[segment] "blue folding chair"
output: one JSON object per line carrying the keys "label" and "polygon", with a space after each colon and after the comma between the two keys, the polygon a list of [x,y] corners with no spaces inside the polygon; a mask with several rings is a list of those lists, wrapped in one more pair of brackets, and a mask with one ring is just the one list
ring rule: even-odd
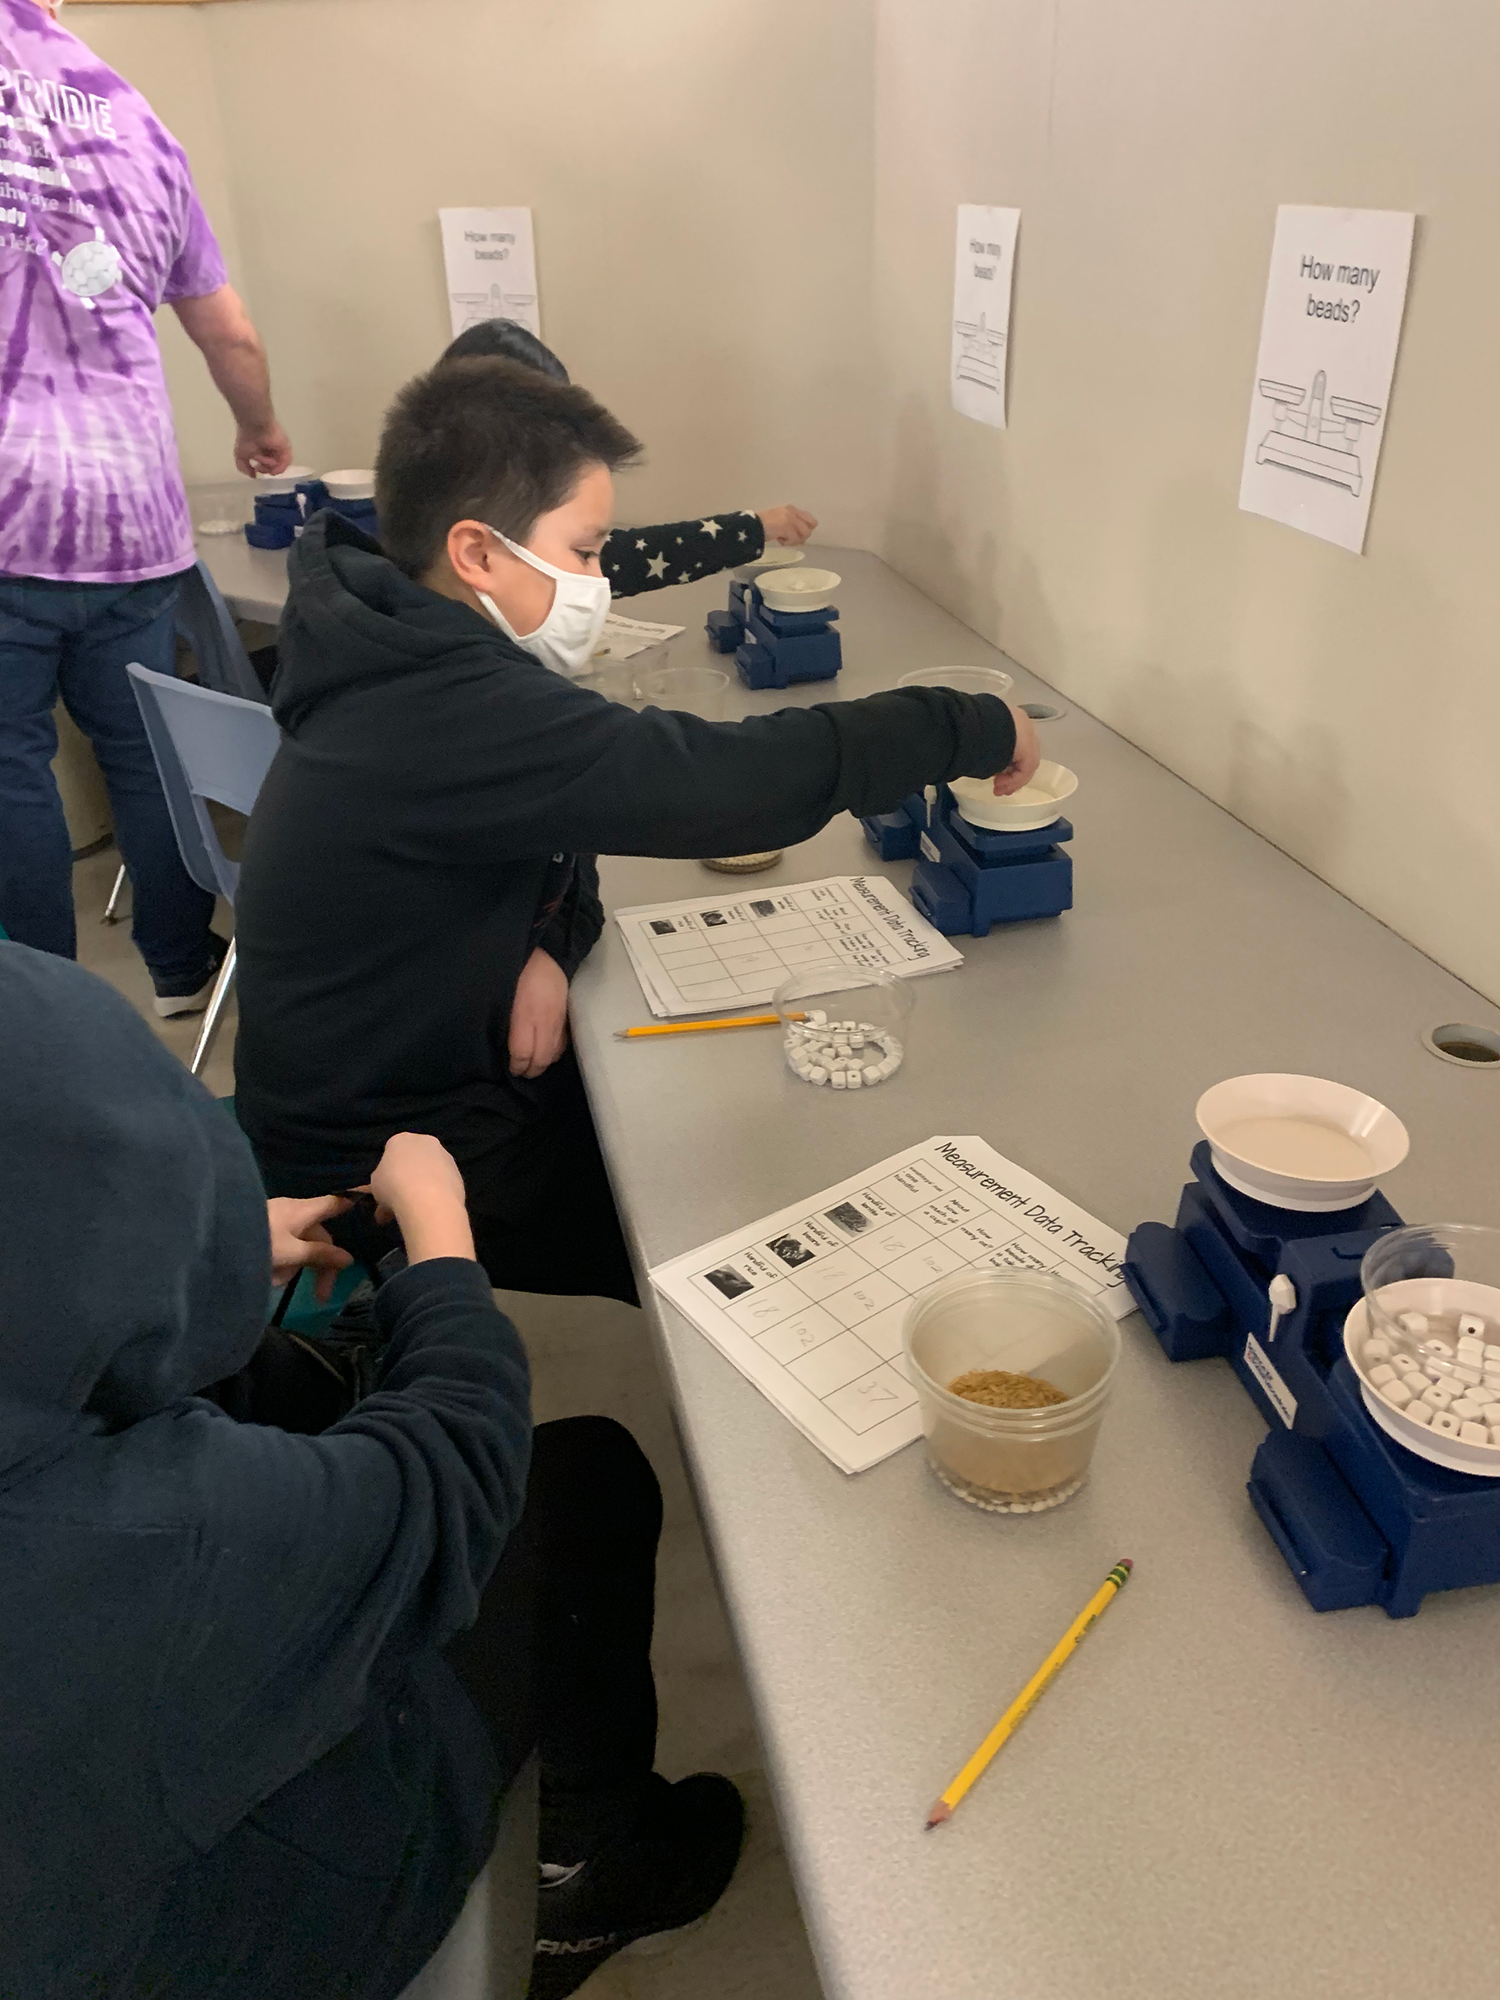
{"label": "blue folding chair", "polygon": [[[240,868],[224,852],[206,805],[210,800],[249,814],[281,738],[269,707],[184,682],[132,663],[127,667],[163,787],[183,863],[189,875],[202,888],[234,903]],[[237,951],[232,940],[212,992],[189,1067],[198,1075],[211,1048],[234,975]]]}
{"label": "blue folding chair", "polygon": [[[265,695],[232,616],[202,558],[182,576],[174,617],[177,634],[188,641],[196,658],[199,686],[264,705]],[[122,862],[100,922],[111,925],[118,921],[118,907],[126,880],[126,871]]]}

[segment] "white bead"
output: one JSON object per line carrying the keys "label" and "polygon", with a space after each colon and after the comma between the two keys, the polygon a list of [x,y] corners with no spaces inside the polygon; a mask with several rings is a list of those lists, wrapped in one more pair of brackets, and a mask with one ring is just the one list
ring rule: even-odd
{"label": "white bead", "polygon": [[811,1023],[820,1026],[825,1024],[827,1020],[826,1010],[821,1009],[813,1009],[808,1011],[808,1018]]}
{"label": "white bead", "polygon": [[1425,1381],[1426,1378],[1419,1363],[1412,1356],[1403,1353],[1393,1356],[1393,1364],[1407,1377]]}
{"label": "white bead", "polygon": [[846,1088],[846,1080],[842,1070],[832,1070],[829,1075],[830,1085],[837,1090],[842,1090]]}
{"label": "white bead", "polygon": [[1500,1366],[1500,1345],[1487,1344],[1484,1350],[1486,1362]]}
{"label": "white bead", "polygon": [[1388,1363],[1380,1362],[1370,1371],[1369,1378],[1372,1385],[1378,1388],[1395,1381],[1397,1372]]}
{"label": "white bead", "polygon": [[1459,1434],[1460,1440],[1468,1444],[1488,1445],[1490,1441],[1488,1430],[1483,1425],[1471,1420],[1462,1423]]}
{"label": "white bead", "polygon": [[1437,1357],[1431,1357],[1427,1364],[1427,1373],[1435,1379],[1451,1379],[1455,1373],[1452,1361]]}
{"label": "white bead", "polygon": [[1490,1431],[1490,1442],[1493,1446],[1500,1447],[1500,1427],[1492,1427]]}
{"label": "white bead", "polygon": [[862,1071],[862,1078],[866,1085],[875,1085],[884,1080],[885,1072],[881,1066],[871,1064],[864,1067]]}
{"label": "white bead", "polygon": [[1391,1356],[1391,1345],[1383,1336],[1375,1336],[1368,1339],[1363,1350],[1365,1360],[1369,1363],[1387,1359]]}
{"label": "white bead", "polygon": [[1494,1401],[1487,1401],[1482,1408],[1482,1421],[1491,1426],[1500,1426],[1500,1402]]}
{"label": "white bead", "polygon": [[1431,1429],[1434,1434],[1449,1437],[1456,1437],[1460,1430],[1460,1423],[1449,1411],[1440,1410],[1434,1413],[1431,1423]]}
{"label": "white bead", "polygon": [[815,1084],[825,1084],[828,1080],[828,1072],[826,1068],[818,1063],[809,1066],[805,1073],[809,1081]]}
{"label": "white bead", "polygon": [[850,1090],[863,1088],[863,1079],[861,1073],[858,1069],[851,1069],[846,1072],[845,1079],[845,1087]]}
{"label": "white bead", "polygon": [[1393,1379],[1381,1386],[1380,1392],[1384,1400],[1396,1408],[1402,1408],[1413,1400],[1412,1392],[1403,1381]]}
{"label": "white bead", "polygon": [[1452,1413],[1462,1423],[1476,1420],[1481,1416],[1484,1405],[1478,1401],[1467,1397],[1457,1399],[1450,1407]]}
{"label": "white bead", "polygon": [[1425,1315],[1414,1313],[1400,1315],[1400,1322],[1405,1330],[1415,1338],[1426,1340],[1426,1352],[1450,1359],[1454,1351],[1449,1343],[1438,1337],[1428,1337],[1428,1323]]}
{"label": "white bead", "polygon": [[1467,1386],[1476,1387],[1482,1382],[1481,1370],[1461,1364],[1454,1367],[1452,1379]]}
{"label": "white bead", "polygon": [[1464,1337],[1457,1342],[1457,1359],[1469,1366],[1483,1367],[1483,1343],[1476,1339]]}
{"label": "white bead", "polygon": [[1444,1384],[1434,1384],[1425,1393],[1422,1400],[1435,1411],[1446,1411],[1454,1399],[1453,1391]]}
{"label": "white bead", "polygon": [[1458,1322],[1458,1332],[1461,1337],[1483,1341],[1486,1330],[1485,1320],[1480,1316],[1472,1313],[1460,1314]]}
{"label": "white bead", "polygon": [[1404,1413],[1408,1417],[1424,1425],[1430,1424],[1434,1413],[1425,1401],[1415,1401],[1408,1405]]}

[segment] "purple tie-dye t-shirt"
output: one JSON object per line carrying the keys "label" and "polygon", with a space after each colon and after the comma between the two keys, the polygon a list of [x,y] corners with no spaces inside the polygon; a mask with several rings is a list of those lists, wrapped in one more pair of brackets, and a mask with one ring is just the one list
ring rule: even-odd
{"label": "purple tie-dye t-shirt", "polygon": [[0,575],[121,584],[171,574],[192,564],[194,547],[152,312],[163,302],[213,293],[227,281],[222,257],[196,196],[185,156],[142,97],[30,0],[0,0]]}

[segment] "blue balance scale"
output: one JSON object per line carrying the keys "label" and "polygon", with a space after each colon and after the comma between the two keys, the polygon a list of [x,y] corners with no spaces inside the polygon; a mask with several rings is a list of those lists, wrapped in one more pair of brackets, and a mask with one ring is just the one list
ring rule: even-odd
{"label": "blue balance scale", "polygon": [[1055,916],[1072,907],[1072,861],[1061,844],[1072,839],[1074,828],[1062,816],[1044,828],[1017,832],[991,831],[965,821],[948,786],[941,786],[931,807],[921,794],[911,795],[893,812],[861,819],[866,838],[882,860],[916,859],[909,892],[916,907],[943,935],[987,936],[992,924]]}
{"label": "blue balance scale", "polygon": [[1500,1582],[1500,1481],[1448,1469],[1405,1449],[1370,1416],[1344,1345],[1345,1318],[1362,1297],[1360,1264],[1371,1243],[1402,1220],[1378,1191],[1350,1210],[1317,1214],[1282,1210],[1232,1189],[1216,1172],[1206,1140],[1191,1153],[1192,1179],[1183,1190],[1174,1226],[1144,1222],[1130,1235],[1123,1276],[1170,1360],[1227,1359],[1270,1427],[1252,1462],[1248,1487],[1251,1502],[1314,1610],[1380,1605],[1392,1618],[1415,1615],[1427,1592]]}
{"label": "blue balance scale", "polygon": [[766,605],[757,584],[733,579],[730,584],[728,610],[709,612],[705,627],[716,652],[734,655],[741,682],[750,689],[779,689],[801,683],[831,680],[840,672],[842,661],[840,636],[833,626],[839,614],[833,606],[792,613],[775,611]]}

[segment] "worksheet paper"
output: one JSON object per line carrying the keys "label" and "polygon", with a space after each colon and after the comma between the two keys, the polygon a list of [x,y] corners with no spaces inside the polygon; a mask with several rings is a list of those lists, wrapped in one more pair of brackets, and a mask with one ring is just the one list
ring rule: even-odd
{"label": "worksheet paper", "polygon": [[744,890],[728,896],[618,909],[614,915],[652,1013],[667,1018],[767,1001],[792,973],[818,963],[888,970],[898,976],[914,976],[959,967],[963,955],[927,922],[887,879],[860,875],[836,877],[782,889]]}
{"label": "worksheet paper", "polygon": [[1019,209],[961,204],[958,209],[950,378],[952,407],[963,416],[1003,429],[1006,423],[1006,373],[1015,247],[1020,216]]}
{"label": "worksheet paper", "polygon": [[680,634],[684,630],[683,626],[630,619],[611,611],[606,617],[600,641],[596,646],[592,657],[597,660],[625,661]]}
{"label": "worksheet paper", "polygon": [[439,210],[453,336],[478,323],[496,317],[514,319],[540,338],[540,321],[531,210],[527,208],[461,208]]}
{"label": "worksheet paper", "polygon": [[1286,206],[1278,210],[1242,472],[1239,507],[1361,553],[1389,403],[1405,303],[1414,228],[1411,213]]}
{"label": "worksheet paper", "polygon": [[862,1471],[921,1435],[917,1398],[904,1370],[902,1331],[909,1302],[943,1278],[965,1268],[1052,1271],[1096,1297],[1117,1320],[1135,1308],[1119,1274],[1126,1241],[1026,1170],[972,1137],[932,1137],[822,1192],[650,1271],[651,1282],[807,1437],[847,1473]]}

